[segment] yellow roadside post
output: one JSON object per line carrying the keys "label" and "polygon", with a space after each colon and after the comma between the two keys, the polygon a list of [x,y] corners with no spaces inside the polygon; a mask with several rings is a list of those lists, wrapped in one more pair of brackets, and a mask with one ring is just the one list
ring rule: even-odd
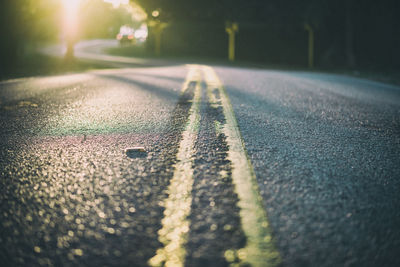
{"label": "yellow roadside post", "polygon": [[153,19],[149,21],[148,26],[151,27],[152,27],[154,33],[155,41],[155,54],[158,56],[160,56],[161,52],[161,36],[163,31],[168,25],[168,23],[162,22],[158,19],[156,18],[160,16],[160,11],[156,10],[152,12],[152,17]]}
{"label": "yellow roadside post", "polygon": [[158,56],[160,56],[161,52],[161,39],[162,31],[167,27],[167,23],[162,22],[158,21],[157,22],[152,29],[154,29],[155,39],[155,54]]}
{"label": "yellow roadside post", "polygon": [[308,64],[309,68],[313,68],[314,66],[314,32],[311,26],[307,23],[305,23],[304,26],[305,30],[308,31],[309,35],[308,42]]}
{"label": "yellow roadside post", "polygon": [[238,23],[233,22],[227,22],[226,25],[226,32],[228,33],[229,37],[228,53],[228,57],[229,61],[233,62],[235,59],[235,35],[237,31],[238,33],[239,26],[238,28]]}

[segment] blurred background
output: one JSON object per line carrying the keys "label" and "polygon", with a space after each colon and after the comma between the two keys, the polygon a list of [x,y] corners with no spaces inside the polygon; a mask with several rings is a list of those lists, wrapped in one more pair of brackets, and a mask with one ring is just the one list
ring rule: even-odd
{"label": "blurred background", "polygon": [[[282,66],[298,68],[314,67],[320,69],[392,70],[400,68],[400,5],[398,0],[364,1],[350,0],[205,0],[200,1],[188,0],[4,0],[0,2],[0,72],[3,76],[9,73],[17,72],[32,65],[38,70],[38,66],[48,64],[49,59],[37,54],[38,49],[49,44],[61,43],[72,46],[81,40],[94,39],[116,39],[121,46],[108,50],[112,54],[140,57],[161,57],[202,58],[227,61],[229,36],[226,31],[227,25],[237,24],[239,29],[235,34],[235,60],[239,62],[251,62],[274,66]],[[310,67],[310,48],[313,54],[313,63]]]}

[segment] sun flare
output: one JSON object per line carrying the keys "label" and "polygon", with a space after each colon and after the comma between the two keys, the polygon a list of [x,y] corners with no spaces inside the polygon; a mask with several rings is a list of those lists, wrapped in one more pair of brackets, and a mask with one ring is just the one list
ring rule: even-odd
{"label": "sun flare", "polygon": [[66,35],[71,38],[71,37],[75,37],[76,33],[77,33],[78,23],[78,13],[80,2],[80,0],[63,0],[62,2],[63,4],[64,12],[64,30]]}

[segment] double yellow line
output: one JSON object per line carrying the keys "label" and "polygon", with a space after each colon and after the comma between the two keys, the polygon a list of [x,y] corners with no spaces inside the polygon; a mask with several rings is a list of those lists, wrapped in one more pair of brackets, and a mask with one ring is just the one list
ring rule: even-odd
{"label": "double yellow line", "polygon": [[[247,154],[231,104],[222,83],[213,69],[207,66],[190,65],[188,74],[182,90],[186,90],[191,82],[196,84],[193,101],[190,111],[189,118],[184,131],[177,156],[177,161],[173,177],[167,191],[169,196],[164,202],[164,217],[162,221],[162,227],[158,232],[159,240],[163,245],[148,262],[150,266],[184,266],[186,254],[185,246],[190,225],[188,218],[192,201],[191,194],[193,182],[193,166],[194,146],[198,132],[200,117],[201,87],[202,73],[207,86],[207,93],[212,105],[222,107],[226,122],[223,126],[215,125],[223,128],[215,130],[221,131],[226,135],[229,148],[228,157],[232,164],[232,178],[239,200],[238,204],[240,209],[241,225],[247,239],[246,246],[236,251],[227,249],[224,256],[233,266],[235,262],[246,263],[252,266],[277,266],[280,262],[280,257],[274,245],[265,210],[262,204],[254,171]],[[212,92],[215,88],[219,91],[220,99],[215,99]]]}

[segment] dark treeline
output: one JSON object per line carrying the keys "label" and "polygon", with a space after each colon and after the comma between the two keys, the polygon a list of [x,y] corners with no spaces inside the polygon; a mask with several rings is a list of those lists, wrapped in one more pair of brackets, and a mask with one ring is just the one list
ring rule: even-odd
{"label": "dark treeline", "polygon": [[[400,1],[394,0],[233,0],[130,0],[137,2],[150,14],[154,9],[159,11],[158,19],[169,24],[162,34],[162,53],[170,55],[200,56],[226,58],[228,37],[225,31],[225,21],[234,21],[239,23],[239,32],[236,39],[236,55],[238,60],[260,62],[270,64],[281,64],[306,67],[307,59],[308,33],[304,27],[305,22],[315,30],[315,63],[317,67],[352,68],[387,69],[400,68]],[[0,73],[8,68],[29,50],[43,42],[60,39],[60,0],[0,0]],[[103,13],[94,19],[87,19],[85,25],[86,33],[80,37],[103,37],[110,32],[106,25],[117,21],[114,14],[109,16],[110,23],[106,23],[108,15],[104,8]],[[100,13],[91,7],[80,16],[87,16],[91,13]],[[89,0],[82,0],[82,3],[89,3]]]}
{"label": "dark treeline", "polygon": [[226,57],[227,36],[224,29],[226,20],[239,22],[239,32],[237,36],[237,58],[241,60],[258,61],[271,64],[306,65],[307,59],[308,34],[303,25],[307,23],[314,29],[315,37],[315,57],[316,65],[320,67],[381,68],[399,68],[400,64],[400,0],[294,0],[204,0],[200,1],[180,0],[134,0],[140,3],[149,14],[156,9],[160,10],[159,20],[169,21],[169,26],[165,31],[163,37],[163,48],[165,53],[184,53],[196,55],[203,55]]}
{"label": "dark treeline", "polygon": [[59,23],[57,23],[60,16],[60,1],[56,0],[0,0],[0,34],[1,38],[0,47],[0,74],[6,72],[17,64],[19,59],[36,48],[36,46],[42,42],[53,40],[58,36]]}

